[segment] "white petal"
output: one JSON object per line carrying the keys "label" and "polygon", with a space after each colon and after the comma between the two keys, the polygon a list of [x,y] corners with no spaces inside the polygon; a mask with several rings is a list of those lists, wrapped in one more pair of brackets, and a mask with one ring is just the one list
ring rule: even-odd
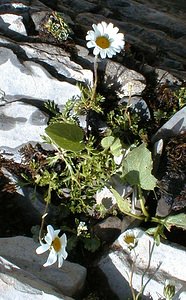
{"label": "white petal", "polygon": [[66,259],[68,255],[68,253],[66,251],[65,247],[62,247],[62,249],[60,253],[61,253],[63,258]]}
{"label": "white petal", "polygon": [[61,245],[65,247],[66,247],[67,243],[67,238],[65,232],[60,238]]}
{"label": "white petal", "polygon": [[92,31],[87,32],[86,40],[95,40],[95,32],[91,30]]}
{"label": "white petal", "polygon": [[91,41],[87,42],[87,47],[90,48],[95,47],[95,45],[96,45],[94,41]]}
{"label": "white petal", "polygon": [[67,251],[66,253],[67,239],[65,232],[61,237],[60,240],[62,247],[61,251],[60,252],[60,256],[61,254],[63,258],[66,259],[68,255]]}
{"label": "white petal", "polygon": [[102,59],[106,58],[106,52],[107,54],[106,49],[101,49],[100,51],[100,55]]}
{"label": "white petal", "polygon": [[61,230],[60,229],[58,230],[54,230],[54,238],[58,236]]}
{"label": "white petal", "polygon": [[105,35],[103,34],[107,33],[107,28],[108,26],[106,22],[102,21],[101,23],[102,27],[102,34]]}
{"label": "white petal", "polygon": [[58,268],[60,268],[62,266],[63,262],[63,256],[62,255],[58,255]]}
{"label": "white petal", "polygon": [[93,51],[93,52],[94,55],[98,55],[100,52],[100,48],[96,47],[95,47]]}
{"label": "white petal", "polygon": [[102,23],[104,22],[100,23],[97,25],[97,30],[99,31],[100,35],[100,36],[104,35],[104,28]]}
{"label": "white petal", "polygon": [[122,33],[117,33],[117,38],[123,40],[124,40],[124,34]]}
{"label": "white petal", "polygon": [[57,261],[57,255],[55,251],[51,250],[46,263],[42,266],[46,267],[49,266],[53,264]]}
{"label": "white petal", "polygon": [[36,251],[37,254],[41,254],[47,251],[48,249],[49,251],[50,246],[47,244],[43,244],[37,248]]}
{"label": "white petal", "polygon": [[97,25],[93,24],[92,26],[95,32],[96,37],[97,36],[100,36],[101,34],[101,33]]}
{"label": "white petal", "polygon": [[113,58],[111,57],[116,53],[112,53],[114,52],[110,49],[107,49],[107,55],[109,58]]}
{"label": "white petal", "polygon": [[111,23],[109,23],[107,27],[107,34],[108,32],[109,36],[113,36],[116,35],[119,30],[119,28],[117,27],[113,27],[113,24]]}
{"label": "white petal", "polygon": [[51,245],[53,240],[50,234],[47,234],[44,239],[45,239],[46,243],[49,245]]}
{"label": "white petal", "polygon": [[47,236],[51,238],[52,242],[54,239],[54,230],[52,226],[50,225],[47,226],[47,232],[48,230]]}

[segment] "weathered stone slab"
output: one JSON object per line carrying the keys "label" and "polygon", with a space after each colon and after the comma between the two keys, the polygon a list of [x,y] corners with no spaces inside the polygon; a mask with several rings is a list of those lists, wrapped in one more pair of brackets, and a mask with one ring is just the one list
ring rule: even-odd
{"label": "weathered stone slab", "polygon": [[36,255],[36,248],[40,245],[31,238],[20,236],[17,237],[7,238],[0,238],[0,255],[7,259],[20,268],[33,274],[38,278],[46,282],[55,287],[65,295],[72,296],[80,292],[84,285],[86,276],[86,270],[84,267],[77,264],[66,261],[64,261],[62,268],[58,269],[56,264],[49,267],[45,268],[43,266],[47,259],[49,253],[45,253],[41,255]]}
{"label": "weathered stone slab", "polygon": [[1,14],[0,25],[1,28],[5,30],[9,29],[10,30],[14,31],[21,34],[25,36],[27,36],[26,28],[25,27],[23,22],[23,18],[22,16],[18,16],[13,14]]}
{"label": "weathered stone slab", "polygon": [[[135,250],[127,251],[126,246],[124,250],[119,244],[118,240],[114,243],[112,251],[101,259],[99,263],[99,267],[103,271],[109,282],[111,289],[118,295],[119,299],[123,300],[124,294],[126,299],[131,298],[131,292],[129,286],[129,280],[132,266],[132,262],[134,262],[134,269],[132,283],[134,290],[139,292],[141,287],[141,282],[142,276],[148,265],[149,257],[149,246],[152,247],[153,243],[153,238],[148,235],[141,229],[135,228],[134,233],[138,240]],[[163,241],[159,246],[154,246],[150,267],[144,278],[144,284],[153,274],[152,278],[145,288],[144,295],[151,296],[153,300],[157,300],[163,297],[163,290],[165,282],[167,279],[174,282],[176,289],[176,294],[174,298],[175,300],[182,299],[186,296],[186,284],[185,280],[186,276],[186,270],[182,267],[185,265],[186,255],[186,249],[182,246],[172,243]],[[122,240],[122,235],[126,233],[124,232],[118,239]],[[121,247],[119,251],[118,246]],[[158,270],[156,269],[160,266]],[[117,248],[117,250],[113,249]]]}
{"label": "weathered stone slab", "polygon": [[132,96],[141,95],[142,91],[144,90],[146,86],[145,84],[145,80],[144,76],[133,70],[131,70],[120,64],[112,61],[108,60],[106,65],[105,72],[105,80],[108,84],[109,87],[109,81],[112,85],[117,87],[117,93],[120,98],[127,96]]}
{"label": "weathered stone slab", "polygon": [[186,132],[186,107],[184,107],[176,113],[160,128],[152,138],[152,142],[154,143],[159,140],[162,139],[167,139],[169,138],[183,133]]}
{"label": "weathered stone slab", "polygon": [[51,285],[42,280],[38,279],[35,275],[21,269],[19,267],[0,256],[0,294],[1,300],[17,299],[22,300],[31,300],[35,299],[36,300],[74,300],[71,298],[63,295],[59,292]]}
{"label": "weathered stone slab", "polygon": [[6,48],[0,47],[0,85],[1,89],[5,92],[5,95],[11,95],[17,98],[30,98],[28,97],[44,100],[51,99],[49,100],[54,100],[57,104],[61,105],[65,104],[68,99],[72,97],[80,94],[79,88],[65,81],[59,81],[52,76],[45,68],[38,63],[31,61],[24,61],[22,64],[12,50]]}
{"label": "weathered stone slab", "polygon": [[[9,103],[4,106],[0,106],[0,148],[3,147],[15,148],[26,143],[34,141],[35,142],[43,142],[41,135],[44,135],[44,130],[47,125],[48,117],[47,115],[36,107],[25,103],[17,101],[19,102],[15,102]],[[34,104],[34,99],[33,102]]]}

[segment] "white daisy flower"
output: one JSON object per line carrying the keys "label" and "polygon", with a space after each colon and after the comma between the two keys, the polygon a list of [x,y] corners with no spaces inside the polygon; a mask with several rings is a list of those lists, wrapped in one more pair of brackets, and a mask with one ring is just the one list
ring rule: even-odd
{"label": "white daisy flower", "polygon": [[66,259],[68,254],[67,255],[66,249],[67,243],[67,239],[66,234],[64,234],[60,237],[58,236],[60,231],[61,230],[54,230],[52,226],[48,224],[47,229],[47,233],[44,239],[46,243],[40,242],[42,244],[36,249],[36,253],[39,254],[41,254],[47,251],[48,249],[50,252],[47,261],[43,266],[45,267],[49,266],[53,264],[58,260],[58,265],[59,269],[61,267],[63,263],[63,259]]}
{"label": "white daisy flower", "polygon": [[88,228],[87,229],[86,223],[81,221],[78,226],[77,229],[77,236],[80,236],[83,232],[87,232]]}
{"label": "white daisy flower", "polygon": [[102,21],[101,23],[97,24],[98,25],[94,24],[92,26],[94,30],[91,30],[87,32],[86,40],[88,40],[87,45],[88,48],[92,48],[94,47],[93,53],[96,57],[99,53],[101,57],[102,58],[106,58],[107,55],[110,58],[117,53],[119,53],[124,47],[125,43],[124,39],[124,35],[122,33],[118,33],[119,29],[116,27],[114,27],[112,23],[107,24],[106,22]]}
{"label": "white daisy flower", "polygon": [[132,249],[136,247],[137,243],[137,238],[134,231],[131,229],[124,231],[118,238],[118,241],[121,247],[126,251],[131,251]]}

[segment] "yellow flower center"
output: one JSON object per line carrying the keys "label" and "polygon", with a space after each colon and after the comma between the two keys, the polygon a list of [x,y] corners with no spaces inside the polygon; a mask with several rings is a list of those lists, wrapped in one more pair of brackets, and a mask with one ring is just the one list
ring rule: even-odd
{"label": "yellow flower center", "polygon": [[100,36],[96,38],[96,43],[100,48],[104,49],[109,48],[110,44],[109,39],[104,36]]}
{"label": "yellow flower center", "polygon": [[56,252],[59,252],[61,248],[61,242],[59,238],[60,237],[57,237],[53,240],[52,245],[53,247]]}
{"label": "yellow flower center", "polygon": [[135,237],[131,235],[128,235],[124,237],[124,242],[128,244],[129,246],[129,244],[133,244],[135,239]]}

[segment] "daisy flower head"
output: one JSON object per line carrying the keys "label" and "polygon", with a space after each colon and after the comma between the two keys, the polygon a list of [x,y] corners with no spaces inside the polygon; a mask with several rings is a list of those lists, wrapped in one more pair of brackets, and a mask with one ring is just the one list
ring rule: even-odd
{"label": "daisy flower head", "polygon": [[44,243],[41,241],[40,240],[41,245],[36,249],[36,253],[39,254],[41,254],[47,251],[48,249],[50,252],[48,258],[46,262],[43,266],[45,267],[49,266],[53,264],[58,260],[58,265],[59,269],[61,267],[63,263],[63,259],[66,259],[68,254],[67,254],[66,250],[67,242],[67,238],[65,232],[60,238],[59,235],[60,230],[54,230],[52,226],[48,224],[47,229],[47,233],[44,239],[46,243]]}
{"label": "daisy flower head", "polygon": [[124,250],[128,252],[129,251],[130,251],[136,247],[138,241],[135,233],[131,228],[131,230],[129,229],[124,232],[118,237],[118,241],[120,245],[123,249]]}
{"label": "daisy flower head", "polygon": [[124,35],[122,33],[118,33],[119,29],[116,27],[111,23],[107,24],[106,22],[102,21],[103,22],[96,24],[92,24],[93,30],[88,31],[86,37],[87,43],[87,47],[89,48],[93,48],[94,46],[93,54],[96,56],[100,54],[100,55],[103,60],[107,56],[110,58],[117,53],[119,53],[124,47],[125,43],[124,39]]}

